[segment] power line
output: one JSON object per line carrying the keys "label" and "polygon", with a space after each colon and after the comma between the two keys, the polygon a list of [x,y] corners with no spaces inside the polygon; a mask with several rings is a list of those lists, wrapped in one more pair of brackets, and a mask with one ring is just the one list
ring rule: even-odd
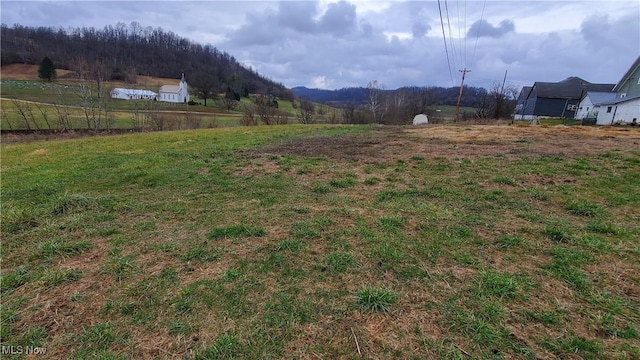
{"label": "power line", "polygon": [[442,15],[442,11],[441,7],[440,0],[438,0],[438,4],[439,12],[441,23],[443,35],[443,39],[445,47],[445,50],[447,58],[448,67],[452,83],[454,82],[453,76],[450,59],[448,49],[445,32],[444,24]]}
{"label": "power line", "polygon": [[486,4],[486,0],[484,0],[481,15],[480,21],[478,23],[478,28],[476,34],[476,39],[473,52],[472,59],[470,64],[473,65],[474,65],[476,50],[480,32],[480,27],[481,29],[484,13]]}
{"label": "power line", "polygon": [[455,63],[458,57],[456,54],[456,48],[453,39],[454,39],[453,32],[451,27],[451,23],[449,13],[448,5],[447,0],[444,1],[445,5],[445,11],[446,15],[449,34],[449,39],[452,50],[452,54],[454,67],[458,67],[459,66]]}
{"label": "power line", "polygon": [[467,37],[468,32],[466,31],[467,27],[467,1],[465,0],[464,5],[464,27],[465,31],[464,42],[464,59],[465,67],[467,64],[467,41],[468,35]]}

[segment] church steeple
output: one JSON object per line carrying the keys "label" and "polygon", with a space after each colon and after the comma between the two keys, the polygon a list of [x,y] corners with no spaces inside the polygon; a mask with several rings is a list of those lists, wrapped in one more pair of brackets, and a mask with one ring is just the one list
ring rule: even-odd
{"label": "church steeple", "polygon": [[185,103],[189,101],[189,96],[187,83],[185,79],[185,75],[183,72],[181,75],[181,80],[179,86],[179,98],[183,100]]}

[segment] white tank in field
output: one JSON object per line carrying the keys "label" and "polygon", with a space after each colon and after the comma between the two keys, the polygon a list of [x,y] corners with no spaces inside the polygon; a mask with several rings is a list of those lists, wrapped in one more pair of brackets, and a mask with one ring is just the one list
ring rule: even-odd
{"label": "white tank in field", "polygon": [[428,119],[427,115],[423,114],[419,114],[415,116],[413,120],[413,125],[421,125],[428,124]]}

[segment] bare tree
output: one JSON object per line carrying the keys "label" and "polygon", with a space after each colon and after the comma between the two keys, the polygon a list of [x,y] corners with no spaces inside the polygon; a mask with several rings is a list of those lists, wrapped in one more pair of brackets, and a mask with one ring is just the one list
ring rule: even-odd
{"label": "bare tree", "polygon": [[0,115],[3,121],[4,122],[8,125],[9,129],[9,130],[13,130],[13,127],[9,119],[9,117],[5,107],[0,107]]}
{"label": "bare tree", "polygon": [[243,116],[241,122],[242,125],[249,126],[253,126],[257,125],[255,104],[244,104],[243,111]]}
{"label": "bare tree", "polygon": [[300,99],[300,104],[297,116],[299,120],[302,124],[310,124],[314,122],[315,107],[313,103],[306,99]]}
{"label": "bare tree", "polygon": [[273,123],[279,125],[284,125],[289,123],[289,117],[287,113],[283,111],[277,109],[273,117]]}
{"label": "bare tree", "polygon": [[68,130],[72,129],[71,118],[69,107],[61,105],[64,96],[61,89],[58,89],[58,98],[57,102],[53,104],[55,112],[57,116],[57,130]]}
{"label": "bare tree", "polygon": [[386,116],[383,120],[383,123],[388,124],[409,124],[415,114],[411,114],[411,110],[409,106],[409,94],[407,89],[401,89],[395,91],[387,96],[383,97]]}
{"label": "bare tree", "polygon": [[347,124],[351,124],[355,123],[354,118],[355,120],[355,107],[351,105],[346,105],[342,110],[342,122]]}
{"label": "bare tree", "polygon": [[27,130],[32,130],[31,121],[35,127],[39,130],[38,124],[34,117],[31,109],[29,105],[21,101],[12,98],[12,103],[17,110],[23,121]]}
{"label": "bare tree", "polygon": [[49,115],[48,111],[47,106],[42,105],[35,103],[37,104],[34,104],[38,110],[40,112],[41,116],[45,122],[47,127],[47,129],[52,129],[52,128],[49,121]]}
{"label": "bare tree", "polygon": [[222,99],[223,106],[228,110],[233,110],[237,108],[238,104],[238,103],[241,99],[240,94],[229,86]]}
{"label": "bare tree", "polygon": [[275,98],[268,97],[264,96],[259,96],[254,99],[255,108],[255,112],[259,119],[266,125],[271,125],[276,123],[275,118],[278,114],[278,104]]}
{"label": "bare tree", "polygon": [[384,89],[384,85],[379,85],[377,80],[372,80],[367,86],[367,96],[365,105],[367,110],[369,111],[372,117],[373,122],[379,123],[382,118],[383,108],[382,90]]}
{"label": "bare tree", "polygon": [[518,91],[516,87],[512,85],[505,86],[504,84],[495,83],[488,92],[485,91],[479,98],[476,107],[476,115],[481,118],[485,118],[490,117],[494,119],[498,119],[510,117],[515,108]]}
{"label": "bare tree", "polygon": [[336,124],[340,123],[340,119],[337,112],[336,111],[330,110],[328,113],[327,117],[327,121],[331,124]]}
{"label": "bare tree", "polygon": [[94,90],[90,82],[94,70],[93,66],[83,59],[75,59],[73,66],[78,78],[78,85],[76,89],[76,93],[83,111],[84,116],[86,123],[87,129],[93,129],[95,132],[101,128],[102,117],[104,114],[104,108],[101,100],[101,96],[98,91]]}
{"label": "bare tree", "polygon": [[93,63],[91,67],[93,78],[95,79],[97,87],[97,96],[100,97],[102,96],[102,86],[109,72],[107,66],[100,60],[98,60]]}
{"label": "bare tree", "polygon": [[192,76],[191,86],[194,90],[196,95],[204,100],[204,106],[207,106],[207,99],[214,99],[218,91],[219,84],[215,76],[208,72],[201,72]]}
{"label": "bare tree", "polygon": [[145,113],[144,104],[142,101],[133,100],[133,108],[131,120],[133,129],[137,131],[141,132],[145,130],[147,126],[147,121],[148,117]]}

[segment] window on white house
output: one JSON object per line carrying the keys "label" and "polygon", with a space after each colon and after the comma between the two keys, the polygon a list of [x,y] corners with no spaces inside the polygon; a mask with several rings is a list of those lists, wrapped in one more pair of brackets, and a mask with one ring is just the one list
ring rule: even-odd
{"label": "window on white house", "polygon": [[627,94],[625,93],[621,93],[620,96],[620,98],[622,98],[626,97]]}
{"label": "window on white house", "polygon": [[607,108],[607,113],[611,113],[612,107],[610,106],[608,107]]}

